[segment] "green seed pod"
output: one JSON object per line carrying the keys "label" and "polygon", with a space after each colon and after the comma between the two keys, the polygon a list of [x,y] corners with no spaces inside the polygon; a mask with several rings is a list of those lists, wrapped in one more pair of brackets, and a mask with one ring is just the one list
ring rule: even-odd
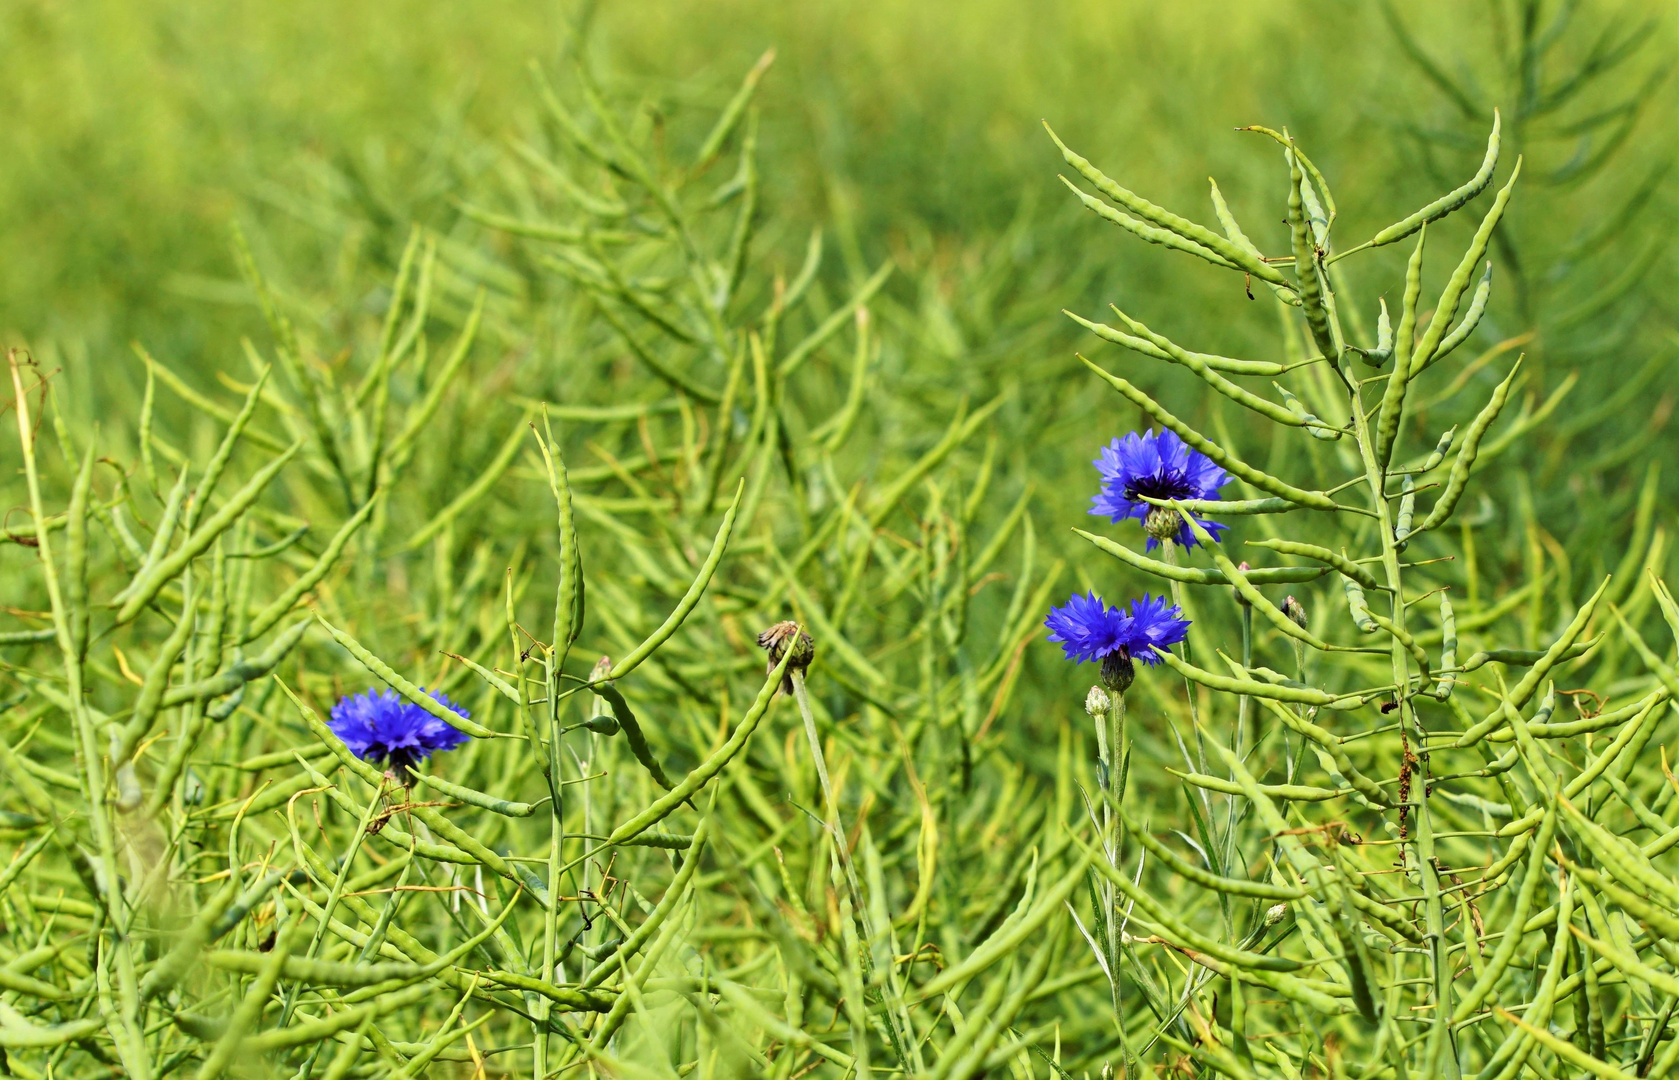
{"label": "green seed pod", "polygon": [[1384,298],[1379,298],[1379,312],[1377,326],[1377,347],[1373,350],[1356,349],[1366,366],[1379,369],[1392,357],[1394,350],[1394,335],[1389,313]]}
{"label": "green seed pod", "polygon": [[1398,550],[1403,550],[1408,536],[1412,531],[1415,503],[1415,484],[1412,476],[1407,475],[1402,478],[1402,492],[1395,520],[1394,535]]}
{"label": "green seed pod", "polygon": [[1285,154],[1290,167],[1291,188],[1288,205],[1288,219],[1291,229],[1296,266],[1297,286],[1308,325],[1321,354],[1330,359],[1331,365],[1339,366],[1338,352],[1330,324],[1317,264],[1316,250],[1310,234],[1302,192],[1304,178],[1298,158],[1290,148]]}
{"label": "green seed pod", "polygon": [[1285,286],[1290,284],[1281,271],[1246,251],[1235,243],[1140,197],[1110,179],[1087,160],[1068,148],[1045,123],[1045,128],[1067,162],[1107,198],[1191,244],[1204,249],[1214,257],[1208,261],[1227,262],[1266,281]]}
{"label": "green seed pod", "polygon": [[1297,397],[1279,383],[1272,383],[1283,398],[1285,406],[1300,422],[1313,437],[1326,441],[1336,441],[1341,437],[1341,433],[1311,413]]}
{"label": "green seed pod", "polygon": [[1093,371],[1163,426],[1173,431],[1190,446],[1204,454],[1229,472],[1253,486],[1306,508],[1334,512],[1338,505],[1324,493],[1300,489],[1247,464],[1209,440],[1149,396],[1122,378],[1113,375],[1080,355],[1080,359]]}
{"label": "green seed pod", "polygon": [[1498,111],[1494,109],[1494,123],[1483,161],[1476,173],[1468,182],[1399,222],[1383,229],[1363,247],[1376,247],[1396,242],[1423,228],[1430,222],[1441,219],[1476,197],[1491,181],[1499,156],[1501,123]]}
{"label": "green seed pod", "polygon": [[1445,489],[1418,531],[1427,531],[1437,527],[1449,519],[1464,491],[1483,436],[1502,410],[1521,365],[1520,357],[1510,373],[1498,386],[1488,403],[1473,421],[1453,466]]}
{"label": "green seed pod", "polygon": [[1521,171],[1522,161],[1519,156],[1510,178],[1497,194],[1494,203],[1478,227],[1469,247],[1443,289],[1428,328],[1410,355],[1411,374],[1415,375],[1426,368],[1437,354],[1476,264],[1482,259],[1490,242],[1492,233],[1504,212]]}
{"label": "green seed pod", "polygon": [[1402,312],[1394,349],[1398,360],[1388,378],[1375,428],[1374,454],[1378,464],[1385,469],[1389,463],[1403,413],[1403,407],[1412,368],[1409,362],[1417,319],[1417,308],[1420,295],[1423,255],[1426,239],[1426,228],[1419,232],[1418,241],[1408,264]]}
{"label": "green seed pod", "polygon": [[1343,577],[1343,588],[1353,622],[1360,632],[1368,634],[1376,631],[1377,625],[1371,615],[1366,602],[1364,589],[1357,581],[1350,577]]}
{"label": "green seed pod", "polygon": [[[1440,603],[1440,616],[1442,627],[1442,639],[1441,668],[1447,671],[1456,666],[1456,654],[1458,642],[1455,618],[1449,592],[1442,591]],[[1437,699],[1443,702],[1449,699],[1453,688],[1453,677],[1448,674],[1443,674],[1438,682],[1435,695]]]}
{"label": "green seed pod", "polygon": [[1470,306],[1461,322],[1442,340],[1434,353],[1418,371],[1425,370],[1453,351],[1466,340],[1478,325],[1486,310],[1490,296],[1492,273],[1492,263],[1488,261],[1483,275],[1472,297]]}
{"label": "green seed pod", "polygon": [[1443,434],[1434,449],[1421,467],[1420,472],[1425,474],[1436,468],[1443,460],[1446,453],[1450,448],[1456,431],[1456,424]]}

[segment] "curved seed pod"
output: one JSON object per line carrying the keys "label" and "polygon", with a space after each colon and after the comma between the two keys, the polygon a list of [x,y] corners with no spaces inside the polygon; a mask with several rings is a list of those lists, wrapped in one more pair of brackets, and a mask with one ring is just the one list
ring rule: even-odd
{"label": "curved seed pod", "polygon": [[1140,826],[1121,808],[1118,813],[1127,828],[1128,834],[1135,837],[1141,845],[1175,873],[1201,886],[1232,895],[1278,900],[1290,900],[1299,899],[1307,895],[1306,890],[1263,882],[1230,878],[1215,874],[1195,865],[1184,859],[1164,844],[1148,830]]}
{"label": "curved seed pod", "polygon": [[650,748],[635,716],[621,692],[606,678],[590,682],[590,689],[610,705],[615,720],[625,736],[633,755],[648,771],[656,782],[667,791],[671,790],[674,786]]}
{"label": "curved seed pod", "polygon": [[[1075,528],[1073,532],[1135,568],[1163,579],[1187,584],[1206,585],[1230,585],[1230,581],[1221,570],[1184,567],[1159,561],[1140,554],[1110,539]],[[1301,583],[1318,579],[1329,572],[1328,568],[1305,567],[1281,567],[1249,570],[1245,575],[1250,582],[1257,584]]]}
{"label": "curved seed pod", "polygon": [[1416,497],[1414,480],[1411,475],[1405,475],[1402,480],[1402,488],[1400,501],[1395,519],[1394,536],[1398,550],[1404,550],[1405,543],[1412,530]]}
{"label": "curved seed pod", "polygon": [[1216,216],[1222,229],[1231,242],[1255,259],[1262,260],[1263,255],[1247,236],[1235,219],[1222,195],[1215,179],[1209,177],[1211,196]]}
{"label": "curved seed pod", "polygon": [[[1226,236],[1240,249],[1257,260],[1263,262],[1264,256],[1245,234],[1235,219],[1224,199],[1215,180],[1209,178],[1215,213]],[[1300,307],[1301,301],[1296,291],[1286,285],[1264,279],[1264,284],[1271,289],[1278,299],[1293,307]]]}
{"label": "curved seed pod", "polygon": [[[1381,587],[1370,571],[1346,557],[1314,544],[1278,539],[1245,540],[1246,546],[1261,547],[1284,554],[1313,559],[1324,563],[1369,589],[1377,589]],[[1248,571],[1249,580],[1255,580],[1253,571]]]}
{"label": "curved seed pod", "polygon": [[335,564],[348,542],[368,519],[384,495],[384,490],[377,492],[350,518],[346,520],[311,567],[259,613],[243,636],[243,643],[247,644],[261,637],[286,615],[305,594],[323,579]]}
{"label": "curved seed pod", "polygon": [[273,478],[304,445],[300,440],[267,463],[213,515],[183,541],[180,547],[145,571],[114,601],[122,604],[115,617],[118,624],[130,621],[153,599],[166,583],[181,573],[188,563],[201,554],[253,504]]}
{"label": "curved seed pod", "polygon": [[1518,929],[1523,927],[1530,912],[1549,857],[1549,850],[1557,821],[1557,808],[1554,801],[1542,814],[1538,838],[1534,843],[1512,912],[1505,924],[1506,930],[1488,963],[1471,988],[1460,997],[1453,1009],[1451,1020],[1452,1024],[1460,1024],[1480,1007],[1514,958],[1524,936]]}
{"label": "curved seed pod", "polygon": [[1425,652],[1408,631],[1381,615],[1370,613],[1370,619],[1380,628],[1399,641],[1409,652],[1420,668],[1419,685],[1428,683],[1431,677],[1431,669]]}
{"label": "curved seed pod", "polygon": [[1186,240],[1208,250],[1217,257],[1268,282],[1286,286],[1291,284],[1279,270],[1232,242],[1199,225],[1159,207],[1122,187],[1093,166],[1090,162],[1067,147],[1045,122],[1045,129],[1062,153],[1064,160],[1095,186],[1102,195],[1137,215]]}
{"label": "curved seed pod", "polygon": [[1189,680],[1216,690],[1275,701],[1338,708],[1358,707],[1364,700],[1356,695],[1335,696],[1311,687],[1293,687],[1219,675],[1196,666],[1164,650],[1157,650],[1157,654],[1164,662]]}
{"label": "curved seed pod", "polygon": [[[1508,649],[1478,650],[1464,661],[1460,670],[1465,673],[1473,671],[1489,663],[1497,663],[1511,667],[1531,667],[1547,657],[1547,652],[1542,650]],[[1594,638],[1590,641],[1573,644],[1558,657],[1558,662],[1574,659],[1584,654],[1598,639]]]}
{"label": "curved seed pod", "polygon": [[[1474,175],[1468,182],[1399,222],[1382,229],[1363,247],[1377,247],[1396,242],[1425,227],[1428,223],[1445,217],[1477,196],[1491,181],[1499,158],[1501,125],[1499,111],[1495,109],[1493,127],[1482,164]],[[1350,254],[1352,249],[1342,255]]]}
{"label": "curved seed pod", "polygon": [[1403,412],[1403,406],[1412,369],[1409,359],[1412,353],[1421,289],[1421,279],[1426,233],[1426,227],[1418,233],[1418,241],[1408,262],[1401,316],[1394,347],[1398,359],[1387,380],[1375,428],[1374,454],[1378,465],[1385,469],[1389,463]]}
{"label": "curved seed pod", "polygon": [[1562,799],[1558,803],[1573,821],[1573,826],[1603,869],[1632,890],[1661,902],[1670,908],[1679,909],[1679,886],[1665,872],[1654,866],[1642,852],[1623,846],[1617,837],[1588,818],[1568,800]]}
{"label": "curved seed pod", "polygon": [[1428,327],[1410,357],[1411,375],[1415,375],[1427,367],[1438,351],[1475,268],[1486,252],[1493,231],[1504,212],[1521,171],[1522,161],[1519,156],[1510,178],[1498,193],[1491,208],[1483,219],[1462,259],[1443,289]]}
{"label": "curved seed pod", "polygon": [[1270,700],[1261,703],[1287,726],[1320,747],[1336,771],[1359,793],[1377,807],[1386,808],[1393,806],[1393,801],[1378,784],[1356,767],[1346,750],[1344,741],[1323,728]]}
{"label": "curved seed pod", "polygon": [[1239,375],[1270,376],[1284,374],[1292,365],[1269,361],[1244,360],[1186,350],[1151,330],[1110,303],[1109,307],[1132,331],[1143,336],[1133,337],[1104,324],[1093,323],[1063,309],[1065,313],[1103,338],[1121,344],[1150,356],[1194,367],[1198,365]]}
{"label": "curved seed pod", "polygon": [[[1307,426],[1307,421],[1293,411],[1254,394],[1226,379],[1196,354],[1184,350],[1163,336],[1156,334],[1143,324],[1114,307],[1115,313],[1129,328],[1160,349],[1170,361],[1188,368],[1204,380],[1218,393],[1276,422],[1290,426]],[[1314,417],[1312,421],[1328,428]],[[1339,431],[1329,437],[1339,438]]]}
{"label": "curved seed pod", "polygon": [[1320,352],[1330,359],[1332,365],[1339,366],[1338,351],[1330,325],[1321,282],[1318,275],[1315,246],[1310,235],[1310,227],[1305,214],[1302,192],[1304,177],[1297,157],[1291,146],[1285,153],[1290,169],[1291,188],[1288,204],[1288,219],[1291,229],[1295,259],[1297,286],[1308,325]]}
{"label": "curved seed pod", "polygon": [[1456,426],[1455,425],[1442,435],[1434,449],[1420,468],[1419,472],[1425,474],[1436,468],[1444,459],[1445,455],[1449,450],[1455,436]]}
{"label": "curved seed pod", "polygon": [[120,733],[113,732],[111,755],[113,765],[119,766],[127,763],[138,745],[149,733],[160,709],[165,703],[165,693],[171,672],[188,644],[192,640],[197,623],[197,606],[192,577],[189,573],[183,580],[183,609],[174,629],[160,648],[156,659],[148,671],[134,705],[133,714]]}
{"label": "curved seed pod", "polygon": [[1356,349],[1365,365],[1380,369],[1394,355],[1394,336],[1389,314],[1384,298],[1379,298],[1379,310],[1377,326],[1377,345],[1374,350]]}
{"label": "curved seed pod", "polygon": [[437,776],[414,772],[412,775],[418,783],[431,788],[443,795],[469,805],[476,806],[504,816],[520,818],[530,817],[535,811],[537,804],[507,800],[457,784]]}
{"label": "curved seed pod", "polygon": [[1351,577],[1343,577],[1344,593],[1352,620],[1359,631],[1366,634],[1375,632],[1377,627],[1366,602],[1364,590],[1358,581]]}
{"label": "curved seed pod", "polygon": [[[1443,591],[1441,595],[1440,608],[1440,616],[1442,627],[1441,669],[1448,673],[1456,664],[1456,653],[1458,641],[1455,615],[1448,591]],[[1435,697],[1444,703],[1451,696],[1454,681],[1450,674],[1442,674],[1437,685]]]}
{"label": "curved seed pod", "polygon": [[1081,355],[1079,359],[1124,396],[1136,404],[1158,422],[1178,434],[1185,442],[1234,475],[1253,486],[1310,509],[1333,511],[1339,506],[1324,493],[1303,490],[1248,465],[1203,436],[1123,378],[1111,374]]}
{"label": "curved seed pod", "polygon": [[1283,398],[1285,406],[1300,422],[1297,426],[1304,426],[1310,435],[1323,441],[1334,441],[1339,440],[1343,432],[1326,423],[1311,413],[1299,399],[1279,383],[1272,383]]}
{"label": "curved seed pod", "polygon": [[1180,942],[1247,971],[1291,972],[1300,970],[1304,966],[1300,961],[1269,953],[1248,952],[1202,934],[1180,920],[1157,900],[1104,858],[1096,858],[1091,862],[1096,871],[1111,882],[1143,912]]}
{"label": "curved seed pod", "polygon": [[[1567,800],[1577,797],[1588,788],[1626,753],[1636,756],[1656,726],[1648,722],[1658,703],[1652,700],[1640,713],[1627,723],[1611,742],[1576,776],[1562,788],[1562,797]],[[1506,836],[1530,829],[1538,822],[1541,812],[1536,806],[1522,817],[1502,826],[1495,835]],[[1547,696],[1547,703],[1554,710],[1554,690]]]}
{"label": "curved seed pod", "polygon": [[240,660],[216,675],[191,683],[170,688],[162,694],[161,704],[165,707],[207,700],[240,691],[247,684],[268,674],[285,658],[301,638],[313,620],[306,615],[278,635],[266,650],[252,658]]}
{"label": "curved seed pod", "polygon": [[[1335,789],[1306,785],[1284,784],[1261,784],[1259,789],[1269,797],[1286,801],[1298,801],[1317,802],[1346,797],[1352,789]],[[1244,794],[1243,788],[1232,781],[1200,773],[1186,773],[1168,767],[1167,771],[1187,783],[1200,788],[1225,794],[1236,795]]]}
{"label": "curved seed pod", "polygon": [[670,791],[639,813],[613,830],[604,845],[608,847],[624,843],[657,824],[674,811],[710,780],[743,749],[746,742],[767,712],[796,651],[788,649],[761,689],[753,703],[723,746],[693,769]]}
{"label": "curved seed pod", "polygon": [[1368,947],[1360,930],[1360,922],[1354,915],[1346,898],[1346,889],[1336,890],[1336,897],[1340,901],[1334,922],[1342,953],[1341,959],[1351,989],[1354,1006],[1365,1023],[1373,1025],[1380,1021],[1375,984],[1371,972],[1372,964]]}
{"label": "curved seed pod", "polygon": [[722,559],[728,545],[745,486],[744,479],[737,486],[737,492],[723,518],[713,542],[712,548],[687,591],[667,618],[652,634],[613,667],[607,678],[614,681],[623,677],[647,658],[677,630],[699,601]]}
{"label": "curved seed pod", "polygon": [[1620,887],[1615,878],[1570,861],[1567,865],[1570,872],[1575,874],[1626,912],[1658,934],[1670,940],[1679,939],[1679,918],[1655,904],[1639,893]]}
{"label": "curved seed pod", "polygon": [[446,707],[393,669],[350,635],[329,623],[317,612],[314,617],[331,636],[371,673],[382,680],[410,703],[419,707],[434,717],[474,737],[483,738],[495,738],[495,732]]}
{"label": "curved seed pod", "polygon": [[1415,374],[1419,374],[1452,352],[1470,336],[1485,313],[1490,297],[1492,274],[1492,263],[1488,261],[1483,275],[1472,297],[1470,306],[1463,319],[1440,343],[1436,350]]}
{"label": "curved seed pod", "polygon": [[[1546,651],[1534,662],[1532,668],[1489,715],[1466,730],[1452,745],[1456,748],[1463,748],[1474,744],[1507,718],[1518,715],[1516,711],[1524,707],[1542,681],[1555,665],[1575,655],[1576,640],[1589,621],[1611,578],[1607,577],[1575,615],[1569,624]],[[1465,663],[1464,670],[1470,670],[1470,663]]]}
{"label": "curved seed pod", "polygon": [[1510,372],[1495,390],[1489,401],[1472,423],[1452,467],[1444,490],[1417,532],[1424,532],[1436,528],[1450,518],[1466,487],[1470,472],[1474,464],[1482,437],[1498,416],[1508,398],[1510,390],[1522,364],[1523,358],[1519,357]]}
{"label": "curved seed pod", "polygon": [[1207,550],[1218,567],[1244,600],[1263,615],[1283,634],[1321,651],[1327,651],[1328,645],[1307,629],[1294,621],[1260,592],[1224,553],[1204,527],[1191,515],[1172,503],[1194,536]]}
{"label": "curved seed pod", "polygon": [[1147,242],[1197,256],[1215,265],[1234,270],[1244,269],[1240,264],[1199,243],[1169,229],[1155,227],[1128,215],[1087,194],[1065,177],[1059,178],[1079,199],[1083,205],[1105,220],[1118,226]]}

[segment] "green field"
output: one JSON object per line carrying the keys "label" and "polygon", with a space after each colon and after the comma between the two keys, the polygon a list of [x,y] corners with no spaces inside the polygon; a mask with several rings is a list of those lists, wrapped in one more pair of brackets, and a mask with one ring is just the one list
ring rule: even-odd
{"label": "green field", "polygon": [[[1678,24],[1668,4],[1512,0],[1467,4],[709,4],[59,5],[29,0],[0,9],[0,323],[15,388],[0,622],[0,1070],[16,1076],[384,1076],[1143,1076],[1656,1076],[1678,1054],[1679,910],[1666,745],[1679,730],[1671,551],[1679,261],[1674,255]],[[1145,551],[1138,526],[1089,516],[1098,450],[1119,435],[1171,425],[1234,474],[1219,543]],[[1088,590],[1115,602],[1167,592],[1194,624],[1182,649],[1085,708],[1097,672],[1044,639],[1049,610]],[[416,767],[352,752],[322,725],[340,700],[389,685],[417,719],[447,692],[472,738]],[[786,619],[814,637],[814,660],[788,695],[754,639]]]}

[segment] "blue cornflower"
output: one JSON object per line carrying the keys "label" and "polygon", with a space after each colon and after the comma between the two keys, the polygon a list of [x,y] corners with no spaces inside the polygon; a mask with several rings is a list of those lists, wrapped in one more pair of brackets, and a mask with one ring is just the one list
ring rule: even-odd
{"label": "blue cornflower", "polygon": [[1129,686],[1134,674],[1133,659],[1151,666],[1161,662],[1156,649],[1162,650],[1185,639],[1190,624],[1177,605],[1168,605],[1166,598],[1147,595],[1131,603],[1130,610],[1108,606],[1095,594],[1084,596],[1074,593],[1066,606],[1053,608],[1044,622],[1051,631],[1048,641],[1061,644],[1066,658],[1078,662],[1100,660],[1103,682],[1116,692],[1123,693]]}
{"label": "blue cornflower", "polygon": [[[1109,517],[1114,524],[1131,517],[1143,523],[1149,535],[1146,548],[1153,551],[1165,537],[1175,539],[1181,546],[1195,546],[1197,542],[1188,526],[1173,511],[1152,506],[1139,497],[1144,496],[1159,499],[1219,499],[1219,490],[1230,478],[1226,471],[1201,453],[1186,445],[1176,433],[1163,428],[1157,435],[1152,428],[1142,435],[1132,432],[1103,448],[1094,463],[1102,478],[1101,490],[1092,500],[1091,515]],[[1217,540],[1226,525],[1196,519]]]}
{"label": "blue cornflower", "polygon": [[[343,697],[333,708],[329,727],[356,756],[366,761],[384,764],[397,779],[406,781],[416,765],[434,752],[455,748],[468,739],[468,735],[388,690]],[[429,695],[450,710],[468,719],[471,714],[440,692],[434,691]]]}

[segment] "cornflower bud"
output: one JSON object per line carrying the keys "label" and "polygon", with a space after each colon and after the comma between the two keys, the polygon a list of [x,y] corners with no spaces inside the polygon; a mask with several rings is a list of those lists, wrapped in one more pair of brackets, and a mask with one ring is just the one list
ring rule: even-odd
{"label": "cornflower bud", "polygon": [[1111,704],[1108,694],[1101,686],[1093,686],[1088,692],[1085,703],[1086,714],[1095,719],[1105,716],[1109,712]]}
{"label": "cornflower bud", "polygon": [[1308,616],[1303,604],[1290,594],[1284,600],[1281,606],[1281,610],[1290,620],[1303,629],[1308,626]]}
{"label": "cornflower bud", "polygon": [[1134,681],[1135,669],[1129,648],[1122,645],[1104,656],[1101,661],[1100,674],[1103,685],[1114,694],[1123,695]]}

